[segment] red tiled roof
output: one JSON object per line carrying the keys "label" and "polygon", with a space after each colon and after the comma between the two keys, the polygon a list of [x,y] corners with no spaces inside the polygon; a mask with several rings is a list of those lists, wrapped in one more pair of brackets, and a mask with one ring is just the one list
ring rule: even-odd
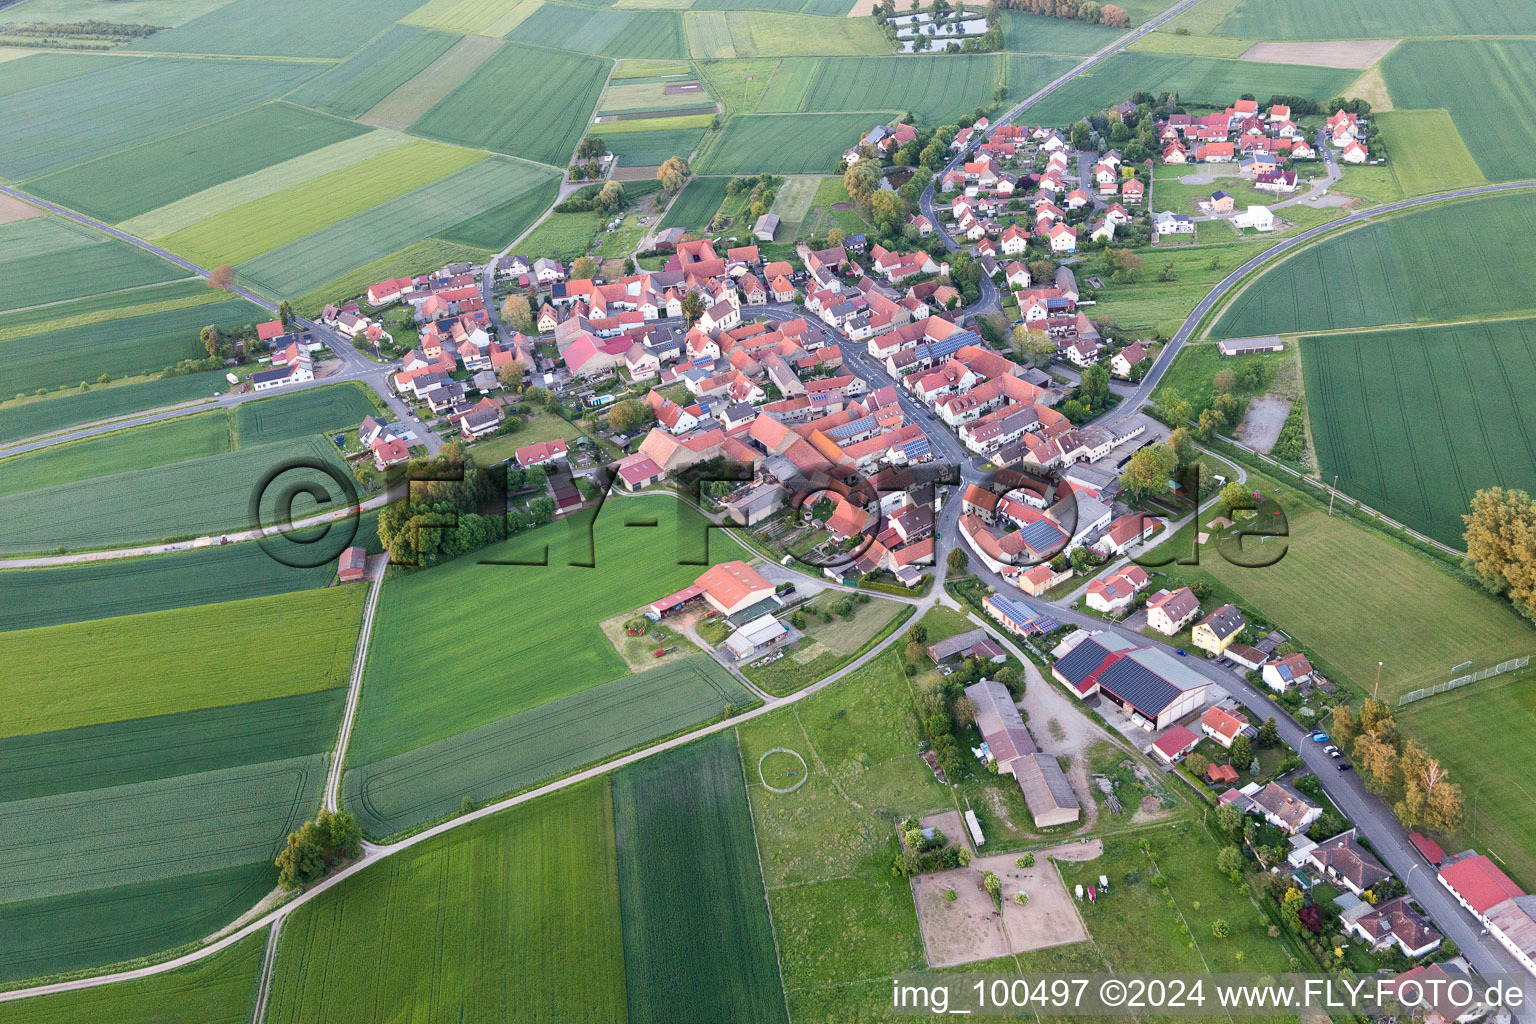
{"label": "red tiled roof", "polygon": [[1175,725],[1169,729],[1154,743],[1154,747],[1165,757],[1170,759],[1193,746],[1199,739],[1193,732],[1181,725]]}
{"label": "red tiled roof", "polygon": [[1475,854],[1440,868],[1439,875],[1440,879],[1452,888],[1476,913],[1481,914],[1507,899],[1522,895],[1524,891],[1485,855]]}

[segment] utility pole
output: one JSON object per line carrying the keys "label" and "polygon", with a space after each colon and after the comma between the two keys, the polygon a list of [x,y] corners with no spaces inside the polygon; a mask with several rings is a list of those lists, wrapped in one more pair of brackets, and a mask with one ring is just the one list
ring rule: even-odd
{"label": "utility pole", "polygon": [[1373,689],[1373,701],[1377,697],[1382,668],[1385,663],[1382,661],[1378,661],[1378,671]]}
{"label": "utility pole", "polygon": [[1336,474],[1330,493],[1330,498],[1328,514],[1331,517],[1333,510],[1333,505],[1336,494],[1338,475]]}

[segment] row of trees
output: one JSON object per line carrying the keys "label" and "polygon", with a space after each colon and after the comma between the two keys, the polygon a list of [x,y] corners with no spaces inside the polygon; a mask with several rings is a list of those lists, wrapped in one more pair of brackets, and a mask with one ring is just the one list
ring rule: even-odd
{"label": "row of trees", "polygon": [[1477,491],[1472,500],[1469,513],[1463,516],[1469,567],[1489,592],[1511,602],[1517,613],[1536,622],[1536,502],[1526,491],[1495,487]]}
{"label": "row of trees", "polygon": [[1094,0],[1005,0],[1004,6],[1010,9],[1044,16],[1083,21],[1120,28],[1129,28],[1131,23],[1128,13],[1121,7],[1113,4],[1102,4]]}
{"label": "row of trees", "polygon": [[333,813],[323,809],[314,820],[305,822],[299,829],[289,835],[275,862],[279,870],[279,883],[284,889],[293,890],[318,880],[340,862],[360,856],[362,835],[354,816],[349,812]]}
{"label": "row of trees", "polygon": [[1408,827],[1421,826],[1441,832],[1454,832],[1461,826],[1464,814],[1464,799],[1459,785],[1449,781],[1449,772],[1418,743],[1401,735],[1387,703],[1367,698],[1358,714],[1348,705],[1337,705],[1332,712],[1331,733],[1338,746],[1353,753],[1355,765],[1369,790],[1391,800],[1395,815]]}
{"label": "row of trees", "polygon": [[[459,443],[449,443],[435,459],[413,461],[407,468],[411,484],[409,497],[386,504],[379,514],[378,531],[380,540],[395,564],[424,566],[446,561],[505,538],[510,530],[535,525],[520,513],[506,513],[506,482],[500,467],[485,470],[468,459]],[[553,518],[553,501],[544,497],[548,504],[546,522]]]}

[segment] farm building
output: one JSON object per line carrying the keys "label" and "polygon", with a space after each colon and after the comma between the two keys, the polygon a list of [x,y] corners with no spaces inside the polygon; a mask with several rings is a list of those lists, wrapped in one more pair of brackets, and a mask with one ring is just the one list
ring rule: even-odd
{"label": "farm building", "polygon": [[654,621],[658,621],[665,616],[676,612],[703,597],[705,591],[697,583],[652,602],[647,608],[646,614]]}
{"label": "farm building", "polygon": [[1160,760],[1171,764],[1186,754],[1198,744],[1200,737],[1189,729],[1181,725],[1173,725],[1152,746],[1152,751]]}
{"label": "farm building", "polygon": [[354,582],[363,578],[365,574],[366,550],[359,546],[350,546],[341,553],[338,562],[337,576],[339,581],[343,583]]}
{"label": "farm building", "polygon": [[1172,656],[1157,648],[1140,648],[1111,634],[1100,632],[1084,638],[1061,656],[1052,668],[1052,675],[1084,701],[1098,693],[1108,705],[1116,707],[1147,731],[1165,728],[1204,704],[1207,681]]}
{"label": "farm building", "polygon": [[1284,345],[1280,338],[1274,337],[1264,337],[1260,338],[1226,339],[1218,342],[1218,352],[1224,356],[1231,356],[1284,351]]}
{"label": "farm building", "polygon": [[745,660],[766,651],[776,644],[782,642],[788,635],[788,629],[770,614],[764,614],[742,626],[725,641],[725,646],[736,660]]}
{"label": "farm building", "polygon": [[775,586],[743,561],[730,561],[716,565],[697,578],[695,582],[702,590],[706,601],[721,614],[731,617],[760,605],[774,602]]}
{"label": "farm building", "polygon": [[992,594],[984,600],[984,607],[988,613],[1010,631],[1021,636],[1050,631],[1056,627],[1056,622],[1046,614],[1021,601],[996,594]]}
{"label": "farm building", "polygon": [[1035,753],[1020,760],[1016,768],[1015,776],[1036,826],[1043,828],[1076,822],[1080,816],[1080,805],[1054,756],[1043,753]]}
{"label": "farm building", "polygon": [[945,639],[928,646],[927,653],[936,665],[954,658],[965,659],[973,657],[979,657],[995,663],[1000,663],[1006,660],[1006,654],[990,637],[983,628],[979,627]]}
{"label": "farm building", "polygon": [[1000,682],[983,680],[966,688],[965,694],[977,704],[976,726],[981,735],[990,760],[995,764],[1000,774],[1014,775],[1016,761],[1035,752],[1037,748],[1026,729],[1019,711],[1006,687]]}

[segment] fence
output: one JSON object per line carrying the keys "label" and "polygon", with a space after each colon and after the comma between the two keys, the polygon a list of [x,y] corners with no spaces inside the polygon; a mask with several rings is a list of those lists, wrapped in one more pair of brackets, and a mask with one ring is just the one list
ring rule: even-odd
{"label": "fence", "polygon": [[1399,707],[1439,694],[1527,666],[1530,661],[1530,655],[1506,661],[1497,665],[1471,674],[1460,676],[1443,683],[1413,691],[1401,696],[1399,700]]}

